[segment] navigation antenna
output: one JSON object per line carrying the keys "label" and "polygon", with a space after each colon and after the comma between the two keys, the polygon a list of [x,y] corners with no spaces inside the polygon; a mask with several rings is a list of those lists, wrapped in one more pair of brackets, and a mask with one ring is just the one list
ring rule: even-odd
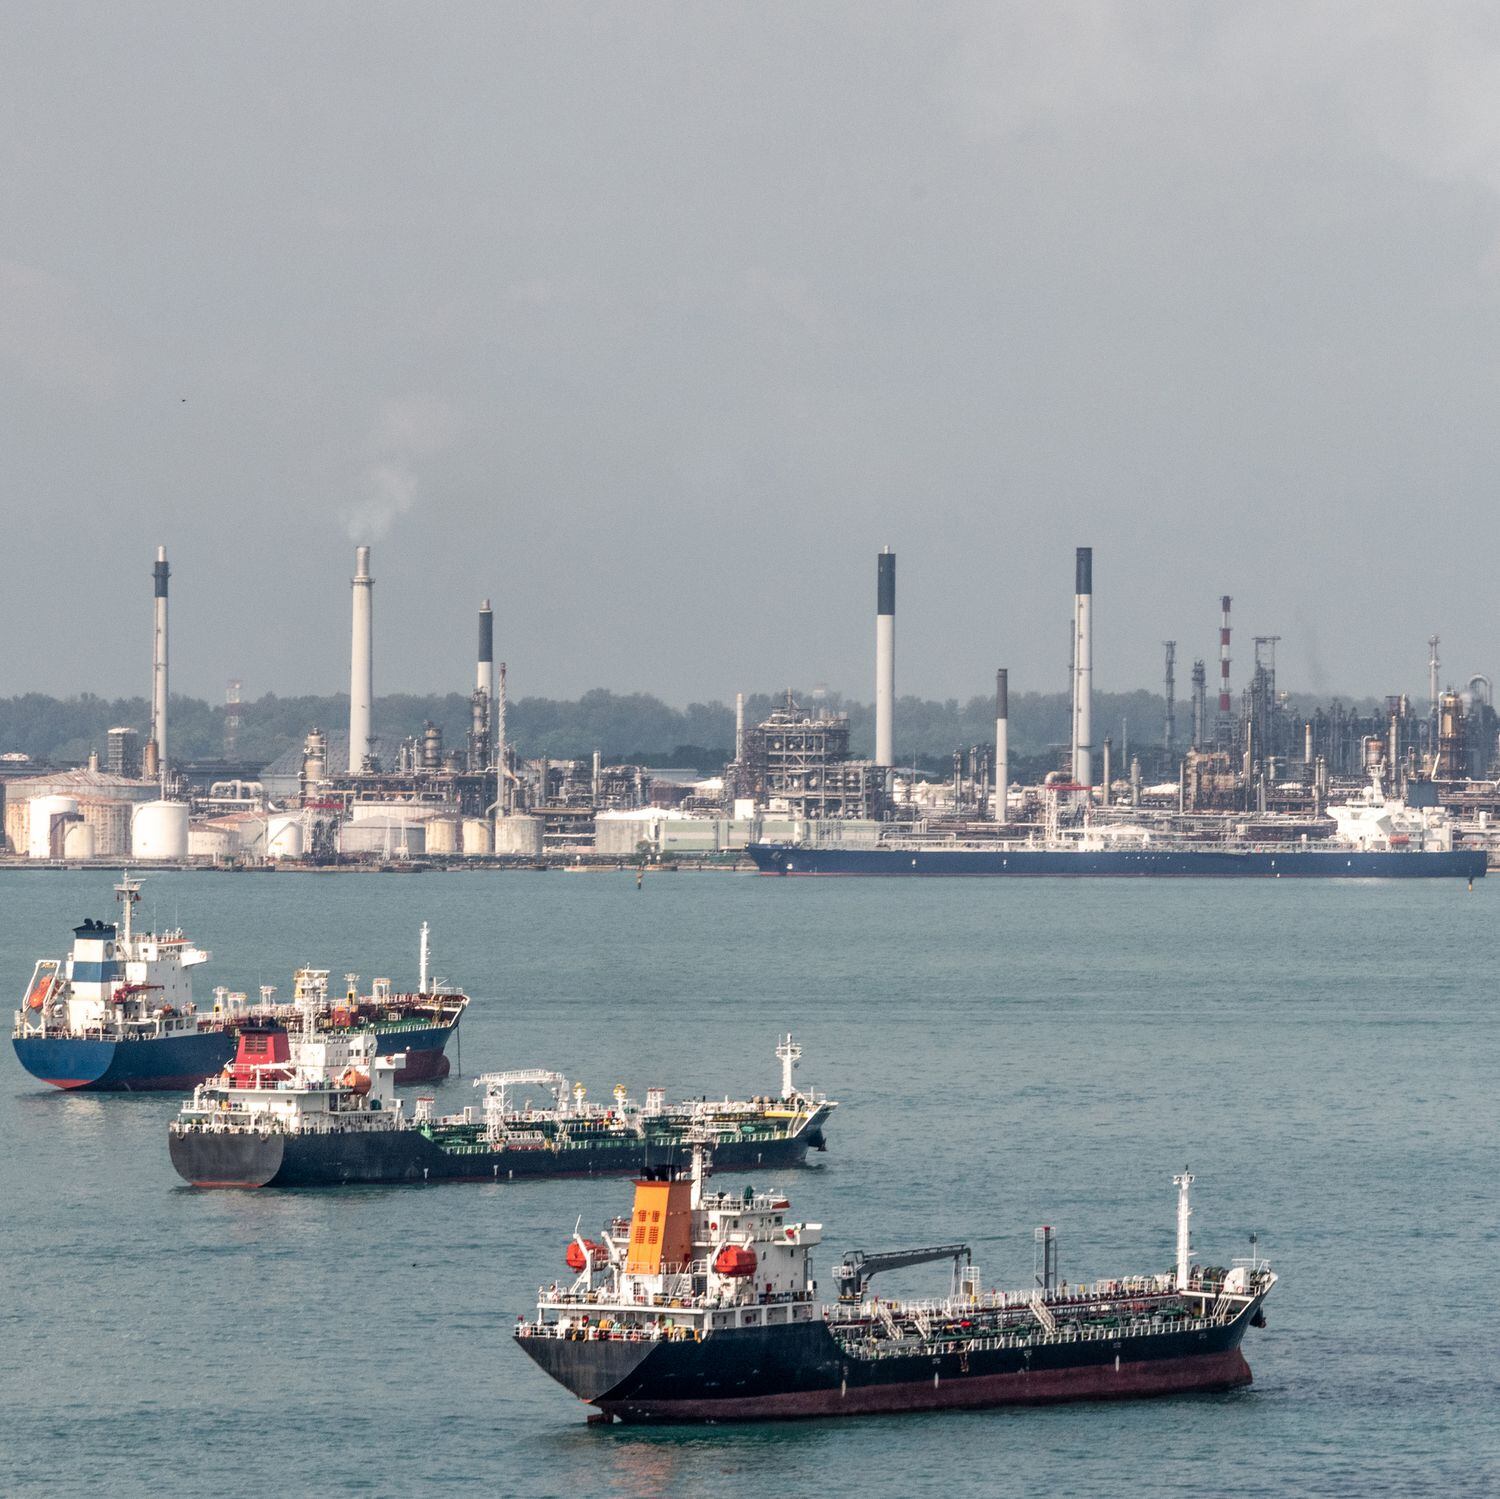
{"label": "navigation antenna", "polygon": [[1173,1176],[1173,1182],[1178,1188],[1176,1289],[1180,1292],[1188,1289],[1190,1274],[1191,1248],[1190,1220],[1191,1216],[1190,1187],[1195,1178],[1185,1167],[1183,1173]]}
{"label": "navigation antenna", "polygon": [[134,905],[139,902],[141,886],[139,882],[131,880],[127,877],[114,887],[119,901],[123,909],[123,944],[129,951],[132,940],[132,918]]}
{"label": "navigation antenna", "polygon": [[782,1063],[781,1097],[783,1101],[789,1100],[794,1092],[792,1073],[803,1053],[802,1047],[794,1041],[790,1032],[778,1042],[775,1053]]}
{"label": "navigation antenna", "polygon": [[714,1133],[702,1119],[694,1119],[685,1136],[685,1140],[692,1148],[690,1208],[697,1210],[702,1206],[703,1185],[711,1171],[711,1148],[715,1138]]}

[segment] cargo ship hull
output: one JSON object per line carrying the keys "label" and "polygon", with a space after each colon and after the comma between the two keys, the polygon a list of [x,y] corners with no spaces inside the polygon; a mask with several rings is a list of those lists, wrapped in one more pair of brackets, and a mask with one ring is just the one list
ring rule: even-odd
{"label": "cargo ship hull", "polygon": [[[60,1035],[14,1036],[13,1043],[18,1060],[29,1073],[54,1087],[76,1091],[188,1091],[225,1067],[235,1055],[237,1031],[230,1028],[208,1028],[193,1033],[136,1039],[116,1040]],[[442,1079],[451,1068],[444,1050],[455,1026],[434,1026],[417,1029],[376,1030],[381,1051],[404,1051],[408,1059],[394,1080],[403,1083]]]}
{"label": "cargo ship hull", "polygon": [[821,1417],[1146,1397],[1229,1390],[1252,1382],[1240,1345],[1252,1308],[1230,1323],[1207,1329],[1111,1339],[1065,1341],[970,1351],[959,1345],[928,1345],[910,1354],[864,1359],[843,1346],[824,1323],[718,1331],[702,1341],[641,1342],[534,1337],[519,1337],[520,1346],[545,1372],[606,1415],[626,1422],[689,1422]]}
{"label": "cargo ship hull", "polygon": [[1290,848],[1286,850],[1107,850],[866,847],[862,848],[810,847],[782,844],[752,844],[747,851],[761,874],[808,876],[979,876],[1309,878],[1354,879],[1439,878],[1480,879],[1486,874],[1484,851],[1369,851]]}
{"label": "cargo ship hull", "polygon": [[[398,1129],[303,1133],[201,1130],[169,1132],[170,1159],[181,1177],[198,1187],[320,1187],[356,1184],[396,1184],[446,1180],[518,1180],[584,1176],[625,1176],[682,1159],[683,1146],[663,1138],[599,1140],[533,1148],[467,1144],[455,1149],[422,1128],[409,1125]],[[794,1135],[718,1143],[712,1157],[718,1169],[780,1168],[804,1165],[808,1149],[823,1149],[822,1121],[818,1118]]]}

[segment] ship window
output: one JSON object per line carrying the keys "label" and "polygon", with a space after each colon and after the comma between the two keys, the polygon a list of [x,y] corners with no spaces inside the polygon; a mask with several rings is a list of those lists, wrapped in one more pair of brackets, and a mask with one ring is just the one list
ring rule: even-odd
{"label": "ship window", "polygon": [[760,1312],[757,1310],[744,1312],[743,1317],[743,1325],[760,1325]]}

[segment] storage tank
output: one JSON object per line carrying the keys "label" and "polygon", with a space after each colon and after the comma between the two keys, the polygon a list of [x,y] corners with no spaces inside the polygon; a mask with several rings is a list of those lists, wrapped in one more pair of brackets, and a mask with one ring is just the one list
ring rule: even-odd
{"label": "storage tank", "polygon": [[495,850],[496,854],[535,857],[541,855],[543,844],[543,825],[540,819],[527,816],[497,817],[495,823]]}
{"label": "storage tank", "polygon": [[31,797],[28,806],[28,857],[35,859],[47,859],[61,857],[66,820],[78,817],[78,803],[75,798],[58,795]]}
{"label": "storage tank", "polygon": [[80,812],[84,822],[90,826],[94,833],[96,857],[115,857],[128,855],[130,851],[130,830],[134,803],[128,801],[80,799]]}
{"label": "storage tank", "polygon": [[456,819],[434,818],[427,823],[426,852],[431,855],[456,855],[460,850],[460,825]]}
{"label": "storage tank", "polygon": [[266,832],[266,858],[301,859],[304,849],[304,831],[302,819],[298,816],[283,814],[268,817]]}
{"label": "storage tank", "polygon": [[462,852],[466,857],[487,856],[493,852],[493,836],[491,824],[487,818],[467,818],[462,823]]}
{"label": "storage tank", "polygon": [[185,802],[153,801],[137,806],[132,823],[132,856],[137,859],[163,859],[182,860],[188,857],[189,827],[189,808]]}
{"label": "storage tank", "polygon": [[236,829],[216,823],[190,824],[188,839],[188,847],[190,858],[224,858],[232,856],[239,852],[240,840]]}
{"label": "storage tank", "polygon": [[423,823],[382,823],[369,819],[343,824],[339,831],[340,851],[346,855],[369,856],[385,859],[422,856],[426,850],[426,829]]}
{"label": "storage tank", "polygon": [[86,860],[94,858],[96,845],[95,829],[86,822],[72,822],[64,824],[63,849],[63,856],[68,859]]}

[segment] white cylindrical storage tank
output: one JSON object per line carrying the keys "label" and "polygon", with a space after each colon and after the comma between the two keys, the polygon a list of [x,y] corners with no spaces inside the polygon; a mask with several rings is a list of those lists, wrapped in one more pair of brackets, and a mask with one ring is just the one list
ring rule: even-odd
{"label": "white cylindrical storage tank", "polygon": [[94,827],[85,822],[66,823],[63,841],[63,856],[68,859],[90,859],[95,858],[96,840]]}
{"label": "white cylindrical storage tank", "polygon": [[78,803],[75,798],[58,795],[35,797],[29,800],[28,857],[35,859],[62,857],[62,835],[59,824],[59,819],[69,819],[78,817]]}
{"label": "white cylindrical storage tank", "polygon": [[497,854],[537,857],[541,854],[543,846],[543,826],[540,819],[527,816],[513,816],[497,817],[495,824],[495,850]]}
{"label": "white cylindrical storage tank", "polygon": [[267,821],[266,838],[266,857],[298,859],[302,857],[304,849],[304,830],[301,816],[283,815],[269,817]]}
{"label": "white cylindrical storage tank", "polygon": [[433,855],[448,855],[457,854],[460,850],[460,826],[457,820],[446,818],[433,818],[426,825],[426,853]]}
{"label": "white cylindrical storage tank", "polygon": [[490,855],[493,851],[493,834],[490,820],[483,818],[466,818],[462,825],[462,853],[469,857]]}
{"label": "white cylindrical storage tank", "polygon": [[426,852],[426,830],[423,824],[390,823],[386,824],[367,820],[356,823],[346,823],[339,830],[340,851],[347,855],[397,859],[420,856]]}
{"label": "white cylindrical storage tank", "polygon": [[238,852],[240,840],[237,830],[231,827],[209,823],[190,826],[188,837],[189,855],[194,858],[222,858],[232,856]]}
{"label": "white cylindrical storage tank", "polygon": [[189,807],[184,802],[154,801],[138,805],[132,823],[132,856],[137,859],[186,859],[188,855],[189,827]]}

